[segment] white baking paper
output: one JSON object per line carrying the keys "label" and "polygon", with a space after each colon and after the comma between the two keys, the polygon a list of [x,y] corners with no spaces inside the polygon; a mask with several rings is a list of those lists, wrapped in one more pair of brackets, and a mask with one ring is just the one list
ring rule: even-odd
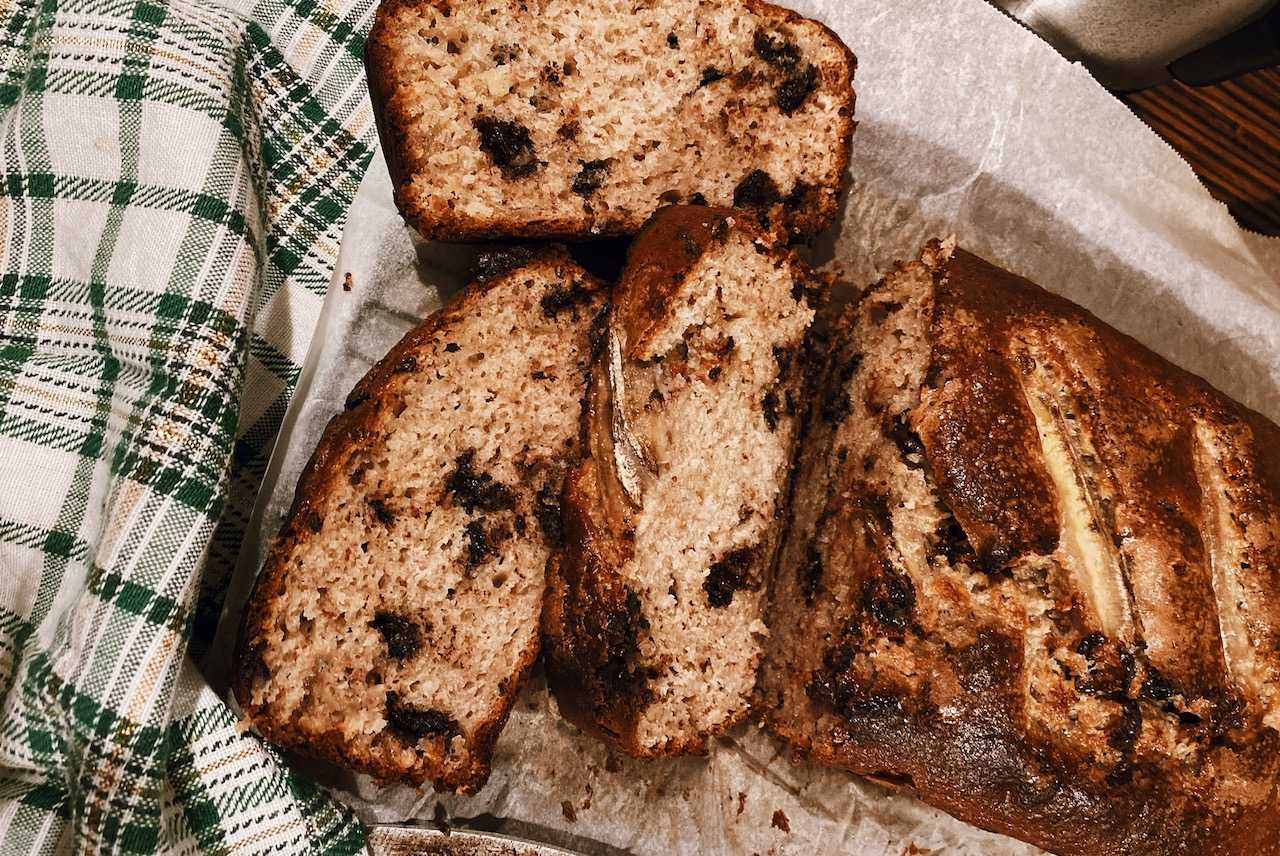
{"label": "white baking paper", "polygon": [[[1242,232],[1176,154],[1078,66],[1068,63],[1024,29],[981,1],[793,0],[794,7],[833,26],[859,57],[852,188],[839,233],[815,247],[817,261],[837,265],[846,282],[865,284],[931,237],[955,234],[962,245],[1091,309],[1102,318],[1268,416],[1280,421],[1280,242]],[[439,819],[517,834],[589,853],[688,854],[698,853],[1023,854],[1035,849],[973,829],[917,802],[846,774],[791,762],[778,743],[752,725],[715,744],[709,757],[644,763],[618,758],[559,719],[540,679],[535,677],[497,745],[493,778],[479,796],[464,798],[393,786],[299,761],[371,822]],[[246,546],[220,645],[229,651],[244,594],[287,508],[294,485],[322,430],[356,380],[404,333],[458,287],[475,250],[417,241],[395,213],[387,171],[377,155],[350,214],[335,278],[256,515],[257,532]]]}

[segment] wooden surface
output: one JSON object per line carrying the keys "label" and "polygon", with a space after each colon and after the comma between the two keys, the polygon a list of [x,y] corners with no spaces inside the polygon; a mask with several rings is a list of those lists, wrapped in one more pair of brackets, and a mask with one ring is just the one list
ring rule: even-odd
{"label": "wooden surface", "polygon": [[1272,67],[1212,86],[1193,88],[1172,81],[1141,92],[1119,96],[1144,120],[1188,161],[1214,197],[1226,203],[1242,226],[1265,234],[1280,235],[1280,67]]}

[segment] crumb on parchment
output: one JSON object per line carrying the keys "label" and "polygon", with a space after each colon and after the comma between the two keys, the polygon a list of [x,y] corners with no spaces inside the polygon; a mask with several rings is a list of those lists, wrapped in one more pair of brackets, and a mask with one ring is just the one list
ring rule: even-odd
{"label": "crumb on parchment", "polygon": [[789,819],[783,810],[778,809],[772,814],[771,825],[785,833],[790,833]]}

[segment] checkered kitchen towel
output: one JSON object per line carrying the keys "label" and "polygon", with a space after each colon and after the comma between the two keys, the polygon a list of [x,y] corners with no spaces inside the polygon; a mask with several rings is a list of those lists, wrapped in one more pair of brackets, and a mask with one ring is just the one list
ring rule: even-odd
{"label": "checkered kitchen towel", "polygon": [[276,755],[245,729],[207,686],[196,663],[214,628],[220,597],[335,264],[344,214],[372,152],[373,134],[360,58],[373,0],[0,0],[0,853],[111,852],[248,853],[352,852],[362,848],[362,832],[350,813],[286,770]]}

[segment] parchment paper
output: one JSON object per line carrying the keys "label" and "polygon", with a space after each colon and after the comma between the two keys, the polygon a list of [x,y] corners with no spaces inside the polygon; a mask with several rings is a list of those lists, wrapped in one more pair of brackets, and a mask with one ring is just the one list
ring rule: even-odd
{"label": "parchment paper", "polygon": [[[831,25],[860,57],[852,189],[839,233],[816,246],[817,261],[836,263],[846,281],[867,284],[898,258],[912,257],[928,237],[956,234],[962,245],[1084,305],[1109,322],[1273,419],[1280,417],[1280,242],[1243,233],[1174,153],[1088,75],[983,2],[873,2],[869,0],[793,0],[792,6]],[[591,853],[691,854],[695,853],[1022,854],[1034,849],[966,826],[916,802],[845,774],[790,762],[779,745],[755,726],[742,727],[704,758],[641,763],[617,758],[558,718],[540,678],[534,678],[497,745],[493,778],[476,798],[442,797],[401,786],[381,788],[369,779],[298,761],[374,823],[437,818],[510,832]],[[460,286],[474,249],[416,242],[393,209],[389,178],[377,155],[350,214],[334,282],[257,511],[258,532],[245,549],[220,643],[229,652],[240,605],[322,428],[354,383],[400,336]]]}

